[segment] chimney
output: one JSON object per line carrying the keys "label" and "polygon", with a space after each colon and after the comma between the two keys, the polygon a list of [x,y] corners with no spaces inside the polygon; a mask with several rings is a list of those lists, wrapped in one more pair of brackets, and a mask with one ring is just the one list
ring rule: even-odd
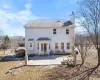
{"label": "chimney", "polygon": [[72,14],[70,16],[70,20],[74,25],[75,23],[75,15],[73,11]]}

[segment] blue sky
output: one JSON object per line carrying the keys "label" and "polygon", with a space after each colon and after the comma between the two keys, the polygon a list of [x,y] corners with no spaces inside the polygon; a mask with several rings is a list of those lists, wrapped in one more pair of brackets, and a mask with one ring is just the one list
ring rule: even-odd
{"label": "blue sky", "polygon": [[0,0],[0,29],[4,31],[4,34],[6,34],[10,36],[24,36],[25,34],[23,26],[24,26],[27,21],[37,19],[64,19],[68,20],[69,18],[69,16],[73,10],[76,14],[77,6],[77,0]]}

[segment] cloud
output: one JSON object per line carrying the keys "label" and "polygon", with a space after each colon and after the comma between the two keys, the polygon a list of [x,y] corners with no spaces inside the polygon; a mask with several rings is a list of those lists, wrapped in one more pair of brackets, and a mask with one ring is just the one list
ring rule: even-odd
{"label": "cloud", "polygon": [[27,21],[39,18],[40,17],[35,16],[30,9],[31,7],[31,5],[29,4],[24,4],[26,5],[24,10],[17,11],[9,10],[9,8],[15,9],[13,8],[16,7],[11,5],[9,6],[10,5],[6,3],[5,5],[0,6],[0,30],[1,28],[3,32],[4,30],[4,33],[10,36],[16,36],[14,35],[19,36],[17,35],[22,36],[26,35],[24,34],[24,32],[25,34],[24,29],[23,27]]}
{"label": "cloud", "polygon": [[[9,11],[9,12],[3,10],[0,10],[0,25],[2,30],[4,30],[5,33],[8,34],[10,33],[11,36],[13,36],[14,34],[13,34],[15,31],[16,35],[17,35],[18,32],[18,35],[19,35],[19,32],[22,32],[22,31],[20,31],[22,29],[24,30],[24,28],[23,27],[25,23],[26,23],[28,20],[31,20],[31,19],[37,19],[38,17],[32,14],[32,12],[30,10],[23,10],[23,11],[19,11],[19,12],[11,12]],[[20,35],[22,35],[21,33]],[[7,30],[9,30],[7,31]],[[10,32],[10,31],[12,31]],[[15,29],[14,29],[15,28]],[[12,29],[13,29],[13,30]],[[18,29],[18,30],[17,30]],[[9,31],[9,32],[8,31]],[[8,33],[7,33],[8,32]],[[23,36],[24,36],[24,35]]]}
{"label": "cloud", "polygon": [[26,9],[29,9],[27,10],[31,9],[31,4],[29,3],[27,4],[25,4]]}
{"label": "cloud", "polygon": [[85,32],[87,30],[82,26],[81,25],[81,21],[80,20],[84,21],[82,20],[84,20],[81,16],[80,19],[76,18],[75,23],[76,26],[75,31],[76,33],[81,32]]}
{"label": "cloud", "polygon": [[8,4],[4,4],[1,6],[5,9],[10,9],[12,7]]}

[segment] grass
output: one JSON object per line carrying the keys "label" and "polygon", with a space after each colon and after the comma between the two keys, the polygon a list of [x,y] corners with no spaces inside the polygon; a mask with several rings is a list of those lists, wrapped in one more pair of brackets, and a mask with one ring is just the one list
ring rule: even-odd
{"label": "grass", "polygon": [[[58,66],[51,68],[48,66],[24,66],[20,68],[16,68],[14,67],[20,64],[18,63],[23,63],[19,66],[24,65],[24,62],[22,61],[11,61],[9,62],[0,62],[0,80],[74,80],[72,79],[67,79],[70,77],[72,78],[75,74],[76,76],[76,73],[77,67],[71,67],[67,68],[64,66]],[[100,80],[100,78],[98,78],[94,76],[89,80]],[[12,72],[16,74],[7,73],[9,69],[12,69],[10,68],[15,68],[11,70],[13,71]],[[77,72],[78,75],[78,72],[80,73],[82,73],[78,71]]]}
{"label": "grass", "polygon": [[[19,64],[19,61],[12,61],[10,62],[0,62],[0,80],[42,80],[48,78],[50,78],[50,76],[54,76],[52,77],[56,76],[55,71],[51,69],[40,67],[29,66],[25,66],[21,68],[16,69],[12,69],[12,72],[14,73],[15,71],[16,74],[10,74],[12,73],[7,73],[9,69],[13,68]],[[21,62],[24,63],[20,65],[22,65],[25,63]]]}
{"label": "grass", "polygon": [[[49,68],[48,66],[25,66],[20,68],[14,69],[12,69],[12,72],[16,74],[7,73],[9,69],[10,70],[11,68],[15,68],[15,66],[16,66],[20,65],[18,66],[24,65],[24,61],[9,61],[7,62],[0,62],[0,80],[74,80],[72,79],[67,79],[70,77],[74,77],[72,76],[76,75],[76,72],[75,72],[77,69],[77,67],[73,67],[75,68],[71,67],[67,68],[64,66],[57,66],[53,68]],[[87,62],[91,64],[87,65],[89,64],[85,64],[82,68],[86,69],[86,67],[91,67],[89,66],[94,67],[92,66],[96,64],[96,59],[97,59],[95,55],[97,55],[93,53],[93,55],[91,55],[87,58]],[[100,80],[100,77],[96,77],[95,75],[92,75],[90,80]],[[77,75],[79,73],[83,73],[78,71],[77,71]],[[78,80],[77,78],[76,80]],[[100,72],[99,73],[100,75]]]}

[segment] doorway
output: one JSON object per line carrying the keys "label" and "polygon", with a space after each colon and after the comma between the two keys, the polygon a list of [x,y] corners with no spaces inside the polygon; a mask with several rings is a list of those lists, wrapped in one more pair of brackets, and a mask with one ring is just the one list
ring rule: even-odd
{"label": "doorway", "polygon": [[42,52],[46,53],[47,51],[47,43],[41,43],[41,52]]}

